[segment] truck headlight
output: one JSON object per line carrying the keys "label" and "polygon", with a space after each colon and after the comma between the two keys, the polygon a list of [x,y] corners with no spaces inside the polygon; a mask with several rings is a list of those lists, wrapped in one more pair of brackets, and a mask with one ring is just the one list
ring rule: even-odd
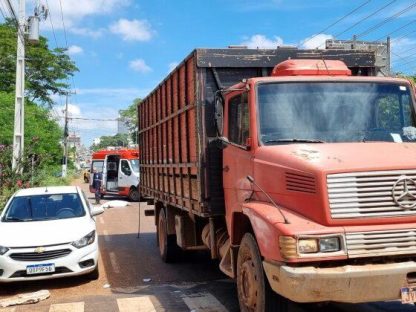
{"label": "truck headlight", "polygon": [[9,248],[2,246],[0,246],[0,255],[4,255],[9,249]]}
{"label": "truck headlight", "polygon": [[319,256],[320,253],[342,252],[343,248],[342,241],[342,236],[332,236],[326,235],[322,237],[299,237],[297,238],[289,236],[279,236],[279,245],[281,254],[283,258],[288,259],[294,259],[302,257]]}
{"label": "truck headlight", "polygon": [[81,248],[91,244],[95,241],[95,230],[85,236],[80,239],[76,241],[72,242],[72,245],[77,248]]}
{"label": "truck headlight", "polygon": [[338,251],[341,249],[340,246],[340,241],[338,237],[331,237],[329,238],[323,238],[319,239],[319,248],[320,252],[333,252]]}
{"label": "truck headlight", "polygon": [[319,251],[318,246],[318,240],[316,239],[299,239],[298,242],[298,249],[300,253],[315,253]]}

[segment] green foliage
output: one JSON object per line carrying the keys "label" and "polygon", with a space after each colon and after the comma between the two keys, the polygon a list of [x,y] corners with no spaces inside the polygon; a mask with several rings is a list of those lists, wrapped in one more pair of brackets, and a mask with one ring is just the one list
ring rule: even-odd
{"label": "green foliage", "polygon": [[141,103],[142,99],[140,98],[136,98],[131,105],[129,105],[127,109],[120,111],[120,116],[125,120],[131,136],[131,140],[136,143],[136,134],[138,126],[138,117],[137,108],[140,103]]}
{"label": "green foliage", "polygon": [[[30,100],[39,102],[40,104],[53,105],[50,94],[63,94],[71,87],[64,81],[74,74],[78,70],[74,63],[62,48],[49,49],[48,43],[46,37],[40,37],[39,43],[35,45],[26,44],[26,68],[25,72],[26,80],[26,95]],[[0,24],[0,91],[9,92],[13,92],[15,87],[16,55],[17,36],[16,27],[10,20],[4,24]]]}
{"label": "green foliage", "polygon": [[92,146],[92,150],[95,151],[102,149],[104,149],[110,146],[118,147],[121,146],[127,146],[128,144],[128,134],[117,134],[113,136],[104,136],[100,137],[100,144]]}
{"label": "green foliage", "polygon": [[[29,144],[33,141],[37,141],[37,144],[32,147],[32,152],[39,155],[42,165],[46,165],[60,162],[62,151],[60,143],[63,133],[57,122],[51,119],[49,115],[49,111],[45,108],[40,107],[33,103],[26,101],[25,106],[25,145]],[[0,132],[0,144],[5,145],[11,145],[13,142],[14,118],[14,96],[8,93],[0,92],[0,122],[2,129]]]}

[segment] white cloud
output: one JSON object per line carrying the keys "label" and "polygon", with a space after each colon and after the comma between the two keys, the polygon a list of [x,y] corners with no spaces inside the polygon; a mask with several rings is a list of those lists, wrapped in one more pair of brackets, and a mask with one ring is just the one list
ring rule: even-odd
{"label": "white cloud", "polygon": [[129,67],[135,71],[142,73],[146,73],[152,71],[151,67],[148,66],[143,59],[135,59],[129,63]]}
{"label": "white cloud", "polygon": [[172,62],[168,64],[169,72],[173,71],[179,64],[178,62]]}
{"label": "white cloud", "polygon": [[321,49],[325,49],[325,41],[329,39],[333,39],[335,38],[331,35],[325,34],[317,34],[319,35],[314,35],[310,37],[307,38],[300,43],[301,48],[310,49],[317,49],[317,48]]}
{"label": "white cloud", "polygon": [[72,27],[69,31],[77,35],[95,38],[95,39],[103,36],[105,29],[101,28],[96,30],[88,29],[90,28],[80,27]]}
{"label": "white cloud", "polygon": [[120,19],[116,22],[110,26],[110,31],[113,33],[121,36],[123,40],[128,41],[149,41],[152,37],[154,33],[149,22],[145,20],[138,20],[136,19],[132,20],[124,19]]}
{"label": "white cloud", "polygon": [[68,47],[67,54],[70,55],[80,54],[83,53],[83,49],[80,47],[76,45],[71,45],[73,46]]}
{"label": "white cloud", "polygon": [[243,44],[249,48],[259,48],[270,49],[274,49],[278,46],[284,45],[283,44],[283,39],[277,36],[273,36],[275,37],[270,39],[265,36],[266,35],[257,34],[252,36],[248,39],[247,40],[242,42],[242,46]]}
{"label": "white cloud", "polygon": [[[80,28],[79,25],[85,18],[97,15],[107,15],[112,14],[117,10],[130,4],[132,0],[92,0],[84,1],[80,4],[75,3],[73,0],[60,0],[62,1],[53,0],[48,2],[49,6],[50,16],[55,30],[63,30],[63,24],[61,14],[61,2],[65,26],[68,31],[76,34],[93,37],[95,38],[101,36],[103,31],[102,29],[95,30],[87,28]],[[42,26],[49,30],[53,29],[52,28],[49,22],[47,23],[42,23]]]}

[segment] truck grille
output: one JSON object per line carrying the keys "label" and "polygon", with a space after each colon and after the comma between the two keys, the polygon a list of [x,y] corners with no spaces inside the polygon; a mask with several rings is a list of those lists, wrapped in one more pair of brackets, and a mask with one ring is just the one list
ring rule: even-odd
{"label": "truck grille", "polygon": [[[416,170],[400,170],[396,171],[384,171],[364,172],[340,174],[332,174],[327,176],[328,193],[331,216],[333,219],[375,217],[404,216],[412,215],[416,215],[416,207],[408,209],[399,206],[395,202],[392,195],[393,187],[398,180],[403,176],[416,181]],[[416,187],[414,183],[409,183],[408,188],[411,193],[416,195]],[[405,189],[402,184],[394,189],[399,192]],[[412,202],[404,202],[410,204]]]}
{"label": "truck grille", "polygon": [[406,254],[416,254],[416,229],[407,229],[403,230],[376,231],[372,232],[364,232],[346,233],[346,242],[348,254],[350,258],[382,256]]}
{"label": "truck grille", "polygon": [[54,259],[58,258],[63,257],[71,253],[71,249],[62,249],[58,250],[53,250],[47,251],[40,253],[33,252],[17,253],[13,253],[9,256],[14,260],[21,261],[41,261]]}

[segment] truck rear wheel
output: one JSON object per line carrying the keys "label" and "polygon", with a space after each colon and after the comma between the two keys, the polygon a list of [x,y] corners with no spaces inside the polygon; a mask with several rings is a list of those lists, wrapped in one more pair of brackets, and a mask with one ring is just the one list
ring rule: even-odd
{"label": "truck rear wheel", "polygon": [[164,209],[160,209],[157,227],[158,246],[159,246],[160,255],[163,261],[167,263],[173,262],[177,253],[178,249],[176,242],[176,235],[168,235],[166,214]]}
{"label": "truck rear wheel", "polygon": [[264,273],[260,252],[255,239],[251,233],[246,233],[243,238],[239,249],[237,261],[237,289],[240,308],[241,312],[288,312],[288,300],[285,298],[273,292]]}

